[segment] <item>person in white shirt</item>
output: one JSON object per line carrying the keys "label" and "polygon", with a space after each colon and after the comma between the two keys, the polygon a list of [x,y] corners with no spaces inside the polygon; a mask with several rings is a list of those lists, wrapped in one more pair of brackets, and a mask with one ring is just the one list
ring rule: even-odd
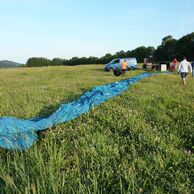
{"label": "person in white shirt", "polygon": [[178,69],[178,73],[180,73],[181,74],[182,82],[185,86],[186,84],[186,78],[189,70],[189,68],[192,74],[192,68],[191,64],[187,61],[186,57],[184,57],[184,60],[180,62]]}

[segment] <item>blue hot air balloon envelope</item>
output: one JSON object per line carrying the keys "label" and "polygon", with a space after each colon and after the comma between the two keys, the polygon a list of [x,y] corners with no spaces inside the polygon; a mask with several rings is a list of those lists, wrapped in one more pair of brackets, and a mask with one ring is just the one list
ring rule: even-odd
{"label": "blue hot air balloon envelope", "polygon": [[115,96],[117,96],[128,89],[129,86],[135,83],[144,78],[159,74],[161,73],[152,73],[146,72],[131,78],[117,82],[95,87],[92,90],[85,93],[77,100],[66,104],[61,104],[60,108],[55,112],[49,116],[44,118],[22,119],[11,117],[0,117],[0,147],[2,148],[16,150],[24,150],[30,148],[38,139],[37,132],[50,128],[60,123],[64,123],[74,119],[84,113],[88,112],[91,108],[100,104]]}

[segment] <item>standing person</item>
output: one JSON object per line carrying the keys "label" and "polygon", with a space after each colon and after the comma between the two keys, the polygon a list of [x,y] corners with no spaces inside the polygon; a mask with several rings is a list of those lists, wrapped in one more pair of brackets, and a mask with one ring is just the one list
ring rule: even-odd
{"label": "standing person", "polygon": [[192,65],[192,77],[194,77],[194,62],[193,60],[191,67]]}
{"label": "standing person", "polygon": [[174,58],[172,62],[172,70],[176,70],[176,66],[178,62],[176,58]]}
{"label": "standing person", "polygon": [[122,76],[124,76],[126,73],[127,64],[126,60],[124,60],[121,65],[122,72]]}
{"label": "standing person", "polygon": [[180,73],[181,74],[182,82],[185,86],[186,84],[186,79],[188,72],[189,67],[192,74],[192,69],[191,65],[187,60],[185,56],[184,59],[184,60],[180,62],[178,69],[178,73]]}

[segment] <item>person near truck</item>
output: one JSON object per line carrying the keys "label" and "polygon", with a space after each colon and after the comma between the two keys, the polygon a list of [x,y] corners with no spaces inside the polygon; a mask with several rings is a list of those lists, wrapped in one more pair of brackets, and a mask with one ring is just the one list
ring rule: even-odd
{"label": "person near truck", "polygon": [[124,60],[121,65],[122,72],[122,76],[124,76],[126,73],[127,64],[126,60]]}
{"label": "person near truck", "polygon": [[192,65],[192,77],[194,77],[194,62],[193,60],[191,67]]}
{"label": "person near truck", "polygon": [[176,66],[178,62],[176,58],[175,57],[172,61],[172,70],[176,70]]}
{"label": "person near truck", "polygon": [[183,61],[180,62],[178,69],[178,73],[182,74],[181,75],[181,77],[183,85],[186,85],[186,80],[189,69],[190,69],[190,70],[192,74],[192,68],[191,64],[187,61],[186,57],[184,57]]}

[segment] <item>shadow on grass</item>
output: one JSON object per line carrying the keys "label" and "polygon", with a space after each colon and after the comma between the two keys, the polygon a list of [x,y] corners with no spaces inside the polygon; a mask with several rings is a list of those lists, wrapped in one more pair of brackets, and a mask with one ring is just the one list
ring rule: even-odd
{"label": "shadow on grass", "polygon": [[35,121],[39,120],[43,118],[47,118],[48,117],[59,109],[62,104],[66,104],[76,100],[79,99],[82,94],[80,95],[76,94],[78,95],[70,95],[64,99],[58,104],[53,105],[49,105],[42,108],[39,112],[37,116],[37,118],[31,120]]}
{"label": "shadow on grass", "polygon": [[[81,95],[70,95],[67,97],[58,104],[56,105],[51,105],[43,107],[38,114],[36,118],[30,119],[33,121],[38,121],[42,119],[47,118],[58,110],[62,104],[66,104],[76,100],[80,98]],[[42,139],[45,139],[45,135],[51,130],[55,130],[56,126],[51,127],[53,128],[48,128],[37,132],[37,133],[39,137],[39,138],[40,143]]]}

